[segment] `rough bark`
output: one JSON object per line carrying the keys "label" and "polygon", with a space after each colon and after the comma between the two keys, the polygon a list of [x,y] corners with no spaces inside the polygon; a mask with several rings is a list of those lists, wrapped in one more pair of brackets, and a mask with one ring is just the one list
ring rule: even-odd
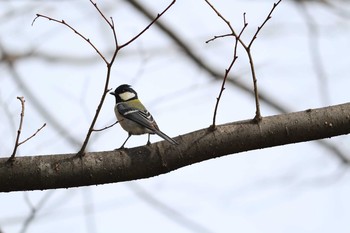
{"label": "rough bark", "polygon": [[[33,156],[17,157],[13,163],[7,162],[7,158],[0,158],[0,192],[64,188],[118,182],[146,178],[166,173],[185,166],[210,159],[245,151],[319,139],[342,135],[350,133],[350,103],[280,115],[265,117],[258,123],[251,120],[230,123],[218,126],[214,131],[203,129],[174,138],[181,144],[175,147],[164,141],[155,143],[150,146],[144,146],[122,150],[86,153],[81,159],[73,154],[64,154]],[[348,158],[343,158],[343,162],[348,163]]]}

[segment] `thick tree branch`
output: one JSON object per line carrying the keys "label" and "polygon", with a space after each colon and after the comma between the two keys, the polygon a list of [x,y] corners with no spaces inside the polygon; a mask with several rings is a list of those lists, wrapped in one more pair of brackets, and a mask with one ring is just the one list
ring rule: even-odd
{"label": "thick tree branch", "polygon": [[[154,24],[171,39],[184,53],[188,59],[210,75],[210,76],[216,80],[222,80],[222,73],[215,68],[210,65],[206,60],[201,58],[188,44],[188,43],[177,34],[167,25],[164,22],[158,21]],[[286,113],[290,111],[286,106],[273,99],[265,92],[265,94],[260,88],[259,93],[259,99],[266,104],[276,110],[282,113]],[[243,82],[239,79],[230,74],[226,82],[237,87],[244,92],[255,97],[255,93],[251,89],[251,87]],[[317,141],[318,144],[333,154],[338,158],[343,161],[347,161],[346,155],[329,141]],[[152,13],[147,9],[138,1],[130,0],[125,2],[128,3],[141,13],[148,19],[152,19]]]}
{"label": "thick tree branch", "polygon": [[[6,158],[0,159],[0,192],[63,188],[119,182],[151,177],[169,172],[179,168],[210,159],[245,151],[319,139],[342,135],[350,133],[350,103],[340,105],[280,115],[265,117],[258,123],[251,120],[231,123],[218,126],[216,131],[211,131],[207,129],[203,129],[180,136],[176,139],[181,145],[173,146],[163,141],[146,146],[114,151],[97,152],[87,153],[85,157],[77,157],[72,154],[18,157],[11,166],[7,162]],[[346,159],[345,164],[350,162]]]}

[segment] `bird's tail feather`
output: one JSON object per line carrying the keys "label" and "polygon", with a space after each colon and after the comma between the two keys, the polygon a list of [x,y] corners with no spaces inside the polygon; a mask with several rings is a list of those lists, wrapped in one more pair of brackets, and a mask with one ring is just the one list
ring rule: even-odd
{"label": "bird's tail feather", "polygon": [[162,137],[162,138],[170,143],[171,143],[175,145],[179,145],[179,143],[175,141],[175,140],[171,138],[162,132],[158,130],[155,131],[155,132],[158,136]]}

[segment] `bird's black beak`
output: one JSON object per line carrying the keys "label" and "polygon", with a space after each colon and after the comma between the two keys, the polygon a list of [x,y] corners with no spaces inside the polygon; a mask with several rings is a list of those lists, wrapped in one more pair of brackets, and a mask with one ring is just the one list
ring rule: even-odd
{"label": "bird's black beak", "polygon": [[110,92],[108,93],[112,95],[115,96],[115,93],[113,92]]}

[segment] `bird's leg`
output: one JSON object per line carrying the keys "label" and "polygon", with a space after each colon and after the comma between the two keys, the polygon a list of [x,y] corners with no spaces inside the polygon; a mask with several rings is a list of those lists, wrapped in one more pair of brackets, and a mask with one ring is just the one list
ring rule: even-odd
{"label": "bird's leg", "polygon": [[151,145],[150,138],[150,134],[148,134],[148,137],[147,146]]}
{"label": "bird's leg", "polygon": [[127,138],[120,148],[118,149],[123,149],[124,147],[124,146],[128,140],[131,136],[130,132]]}

